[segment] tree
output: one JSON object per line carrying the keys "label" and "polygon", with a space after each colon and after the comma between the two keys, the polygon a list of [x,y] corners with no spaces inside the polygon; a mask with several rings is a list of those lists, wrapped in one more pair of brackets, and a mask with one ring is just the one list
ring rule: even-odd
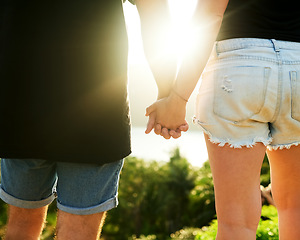
{"label": "tree", "polygon": [[197,227],[201,227],[209,224],[213,218],[215,218],[216,213],[215,206],[214,187],[212,175],[209,163],[207,160],[203,165],[198,171],[198,175],[195,184],[196,184],[195,188],[191,191],[190,198],[189,211],[189,215],[194,217],[190,220],[189,226]]}
{"label": "tree", "polygon": [[126,239],[133,235],[140,236],[141,234],[146,235],[155,234],[158,238],[165,240],[171,233],[180,229],[187,223],[190,191],[195,187],[195,173],[186,159],[181,157],[179,149],[175,149],[168,163],[159,163],[154,161],[146,162],[140,159],[132,157],[127,158],[123,169],[121,175],[119,193],[119,207],[108,212],[106,223],[103,229],[103,234],[108,240],[110,235],[114,239]]}

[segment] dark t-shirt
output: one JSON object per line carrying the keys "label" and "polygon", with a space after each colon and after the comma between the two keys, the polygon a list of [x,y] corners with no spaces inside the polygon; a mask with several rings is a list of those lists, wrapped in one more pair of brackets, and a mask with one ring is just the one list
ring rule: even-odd
{"label": "dark t-shirt", "polygon": [[101,164],[118,160],[130,154],[130,122],[128,113],[127,88],[127,38],[121,0],[0,0],[0,158],[37,158],[58,161],[97,163]]}
{"label": "dark t-shirt", "polygon": [[300,42],[300,9],[298,6],[299,2],[292,0],[281,1],[277,0],[229,0],[228,6],[225,12],[223,22],[217,40],[223,40],[233,38],[259,38],[283,40],[289,41]]}

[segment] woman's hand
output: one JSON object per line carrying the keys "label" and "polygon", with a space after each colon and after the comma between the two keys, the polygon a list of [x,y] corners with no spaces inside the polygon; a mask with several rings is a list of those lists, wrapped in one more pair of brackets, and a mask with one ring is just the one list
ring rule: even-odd
{"label": "woman's hand", "polygon": [[167,97],[157,101],[146,109],[146,116],[149,116],[149,120],[147,125],[146,134],[150,133],[153,128],[154,132],[161,135],[168,140],[172,135],[173,138],[177,138],[181,136],[181,131],[188,131],[188,125],[185,119],[186,113],[186,106],[187,102],[183,99],[173,92]]}

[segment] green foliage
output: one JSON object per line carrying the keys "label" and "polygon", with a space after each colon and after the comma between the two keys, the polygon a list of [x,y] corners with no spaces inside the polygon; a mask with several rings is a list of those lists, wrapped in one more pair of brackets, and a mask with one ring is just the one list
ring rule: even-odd
{"label": "green foliage", "polygon": [[217,229],[218,225],[217,220],[213,220],[211,224],[209,225],[211,226],[205,227],[202,228],[202,232],[198,234],[195,238],[195,240],[214,240],[216,237],[217,233]]}
{"label": "green foliage", "polygon": [[1,200],[0,199],[0,239],[2,239],[1,237],[3,237],[5,232],[5,225],[7,221],[7,208],[8,208],[6,203]]}
{"label": "green foliage", "polygon": [[108,239],[126,239],[135,234],[137,238],[143,235],[150,235],[155,234],[158,239],[164,239],[172,233],[184,227],[188,222],[190,217],[188,213],[190,194],[195,185],[196,174],[186,159],[181,156],[177,148],[168,163],[148,162],[132,157],[127,158],[123,169],[121,175],[119,191],[119,205],[117,209],[109,211],[106,222],[103,229],[103,235]]}
{"label": "green foliage", "polygon": [[43,231],[41,238],[41,240],[53,240],[55,237],[56,228],[57,216],[57,208],[56,201],[54,201],[49,205],[46,221],[46,225]]}
{"label": "green foliage", "polygon": [[270,168],[268,159],[267,155],[265,155],[262,166],[261,171],[260,179],[261,185],[264,185],[262,186],[267,187],[270,183]]}
{"label": "green foliage", "polygon": [[265,220],[260,219],[260,223],[258,228],[257,231],[256,239],[259,240],[277,240],[279,239],[278,228],[278,217],[276,208],[273,206],[263,206],[262,211],[262,215]]}
{"label": "green foliage", "polygon": [[208,224],[214,218],[216,213],[215,211],[215,207],[214,188],[211,170],[208,161],[202,165],[204,166],[197,171],[197,177],[195,183],[195,188],[191,191],[190,195],[189,214],[191,216],[195,216],[195,218],[191,218],[188,226],[193,226],[200,227]]}
{"label": "green foliage", "polygon": [[172,240],[194,240],[197,235],[201,232],[201,229],[197,228],[184,228],[170,235],[171,239]]}
{"label": "green foliage", "polygon": [[136,235],[134,235],[127,240],[157,240],[157,236],[155,235],[150,235],[146,236],[142,235],[140,237],[136,237]]}

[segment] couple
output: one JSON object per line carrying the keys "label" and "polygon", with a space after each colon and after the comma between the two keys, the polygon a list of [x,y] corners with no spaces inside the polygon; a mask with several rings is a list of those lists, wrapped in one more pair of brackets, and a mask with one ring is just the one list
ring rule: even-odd
{"label": "couple", "polygon": [[[130,154],[130,125],[126,90],[127,72],[127,38],[121,0],[101,0],[97,1],[65,0],[50,2],[12,0],[2,1],[0,9],[1,23],[0,71],[1,75],[0,127],[1,185],[0,197],[10,206],[6,239],[39,239],[47,212],[47,206],[56,196],[58,206],[57,239],[99,239],[105,212],[117,205],[117,188],[124,157]],[[152,130],[166,138],[177,137],[188,128],[185,118],[186,103],[198,80],[202,76],[194,120],[204,131],[214,180],[218,226],[217,240],[255,239],[261,208],[260,181],[260,169],[266,151],[270,160],[272,175],[272,192],[279,215],[279,225],[280,239],[300,239],[300,163],[299,159],[300,125],[300,13],[295,0],[288,0],[284,2],[265,0],[199,0],[192,20],[195,28],[193,45],[187,53],[177,74],[176,60],[172,52],[166,51],[170,19],[167,0],[134,0],[140,15],[145,54],[159,89],[158,100],[147,109],[148,122],[146,134]]]}

